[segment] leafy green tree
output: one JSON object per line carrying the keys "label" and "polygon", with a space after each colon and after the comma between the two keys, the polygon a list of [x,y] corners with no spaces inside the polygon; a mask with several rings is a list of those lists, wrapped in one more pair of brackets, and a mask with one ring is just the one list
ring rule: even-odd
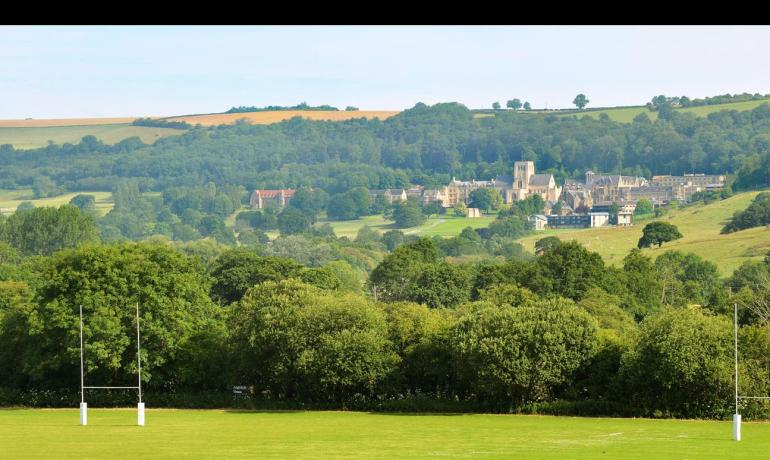
{"label": "leafy green tree", "polygon": [[645,215],[654,213],[654,207],[652,201],[648,199],[644,198],[638,201],[636,205],[635,211],[635,215]]}
{"label": "leafy green tree", "polygon": [[758,194],[752,201],[750,205],[743,211],[739,211],[735,212],[732,218],[723,228],[721,233],[729,233],[741,230],[770,224],[770,192],[764,192]]}
{"label": "leafy green tree", "polygon": [[563,300],[541,301],[537,306],[514,308],[485,308],[460,318],[453,331],[451,342],[459,372],[462,388],[484,401],[524,403],[551,399],[557,386],[568,384],[574,373],[591,359],[597,348],[597,322],[586,312]]}
{"label": "leafy green tree", "polygon": [[451,387],[452,365],[452,358],[449,346],[449,336],[454,320],[448,309],[433,309],[411,302],[392,302],[381,305],[386,314],[389,339],[401,361],[392,378],[394,387],[400,390],[404,388],[413,393],[447,393]]}
{"label": "leafy green tree", "polygon": [[541,255],[548,251],[553,249],[557,247],[561,241],[558,237],[554,236],[550,236],[537,240],[535,244],[535,252],[537,255]]}
{"label": "leafy green tree", "polygon": [[360,217],[359,208],[353,196],[348,193],[344,193],[331,196],[327,209],[327,214],[331,219],[338,220],[352,220]]}
{"label": "leafy green tree", "polygon": [[95,197],[92,195],[83,194],[79,194],[74,197],[70,200],[70,204],[78,207],[83,211],[87,212],[91,212],[95,211]]}
{"label": "leafy green tree", "polygon": [[345,111],[358,111],[359,109],[358,107],[352,106],[346,106]]}
{"label": "leafy green tree", "polygon": [[388,251],[393,251],[397,247],[404,243],[405,239],[404,233],[400,230],[390,230],[382,234],[382,240],[386,247]]}
{"label": "leafy green tree", "polygon": [[640,320],[649,313],[658,310],[661,306],[663,291],[663,287],[657,271],[650,257],[643,254],[639,248],[633,248],[623,261],[623,268],[627,281],[627,287],[630,294],[626,302],[627,309]]}
{"label": "leafy green tree", "polygon": [[574,98],[573,103],[579,110],[583,110],[584,107],[590,102],[586,97],[583,93],[579,94]]}
{"label": "leafy green tree", "polygon": [[247,290],[252,286],[269,281],[277,281],[298,276],[304,267],[292,260],[274,257],[264,257],[243,249],[232,249],[221,254],[213,263],[211,269],[211,275],[213,282],[211,289],[211,297],[216,301],[226,304],[231,304],[241,299]]}
{"label": "leafy green tree", "polygon": [[375,300],[393,301],[400,300],[406,300],[405,293],[410,283],[419,276],[424,266],[437,263],[439,259],[438,250],[434,242],[427,238],[421,238],[415,242],[399,246],[384,258],[371,273],[369,280],[369,286],[372,290]]}
{"label": "leafy green tree", "polygon": [[659,248],[665,242],[667,242],[682,238],[683,236],[675,225],[666,222],[656,221],[647,224],[643,230],[643,234],[638,243],[638,248],[644,248],[649,247],[654,244],[658,244]]}
{"label": "leafy green tree", "polygon": [[452,307],[470,299],[471,273],[459,266],[443,262],[436,264],[424,265],[416,277],[406,288],[403,299],[425,304],[432,308],[441,307]]}
{"label": "leafy green tree", "polygon": [[466,217],[467,211],[467,205],[462,201],[458,201],[454,207],[453,210],[455,216],[460,217]]}
{"label": "leafy green tree", "polygon": [[35,199],[55,196],[61,193],[61,191],[56,184],[50,177],[46,176],[38,176],[33,179],[32,187],[33,189],[33,195]]}
{"label": "leafy green tree", "polygon": [[36,208],[36,207],[34,203],[30,201],[23,201],[17,206],[16,211],[17,213],[31,210]]}
{"label": "leafy green tree", "polygon": [[603,285],[606,277],[604,263],[600,254],[586,250],[579,242],[573,241],[567,242],[560,242],[555,246],[536,259],[535,264],[537,276],[527,280],[527,287],[539,293],[554,293],[575,300],[580,300],[591,287],[599,287]]}
{"label": "leafy green tree", "polygon": [[395,202],[393,205],[393,219],[397,228],[408,228],[417,226],[423,224],[427,219],[423,213],[419,202],[414,199],[409,199],[405,202]]}
{"label": "leafy green tree", "polygon": [[311,227],[311,218],[302,211],[290,205],[286,205],[277,218],[277,225],[282,235],[293,235],[305,232]]}
{"label": "leafy green tree", "polygon": [[136,339],[135,324],[136,304],[140,305],[142,337],[142,379],[149,388],[168,391],[176,384],[176,368],[180,365],[176,355],[197,332],[206,330],[219,314],[207,295],[208,283],[201,266],[196,260],[183,255],[164,245],[142,243],[104,246],[90,246],[58,252],[40,267],[40,286],[37,292],[34,313],[27,319],[29,326],[23,371],[31,385],[59,389],[64,382],[77,383],[79,370],[79,305],[83,306],[85,371],[90,380],[107,384],[123,384],[136,376]]}
{"label": "leafy green tree", "polygon": [[[724,317],[707,315],[697,309],[669,309],[659,314],[650,316],[641,323],[639,338],[636,345],[623,359],[622,370],[631,385],[633,403],[646,408],[657,408],[668,413],[691,417],[716,416],[730,412],[732,402],[731,397],[733,390],[732,334],[730,321]],[[746,391],[752,384],[742,379],[742,391]]]}
{"label": "leafy green tree", "polygon": [[495,110],[500,110],[501,106],[499,102],[495,102],[492,104],[492,108]]}
{"label": "leafy green tree", "polygon": [[533,306],[538,300],[537,296],[531,291],[527,289],[511,283],[502,283],[500,284],[495,284],[479,292],[479,300],[490,302],[498,306],[514,307]]}
{"label": "leafy green tree", "polygon": [[528,102],[524,102],[523,107],[525,111],[529,111],[532,110],[531,104]]}
{"label": "leafy green tree", "polygon": [[680,251],[667,251],[656,259],[655,264],[657,277],[662,285],[661,302],[668,305],[679,306],[684,306],[691,303],[713,306],[721,295],[724,288],[720,281],[717,266],[711,262],[691,253],[684,253]]}
{"label": "leafy green tree", "polygon": [[493,210],[498,210],[503,203],[502,197],[497,189],[491,188],[480,188],[469,193],[469,206],[477,208],[485,212],[489,212]]}
{"label": "leafy green tree", "polygon": [[358,393],[371,397],[374,390],[394,368],[399,358],[391,350],[384,313],[370,304],[362,297],[349,294],[335,295],[295,280],[259,284],[249,290],[241,301],[234,305],[230,325],[234,345],[241,350],[239,371],[242,381],[252,381],[261,389],[267,390],[274,398],[289,399],[300,397],[306,400],[329,401],[346,401]]}
{"label": "leafy green tree", "polygon": [[13,214],[4,222],[0,224],[0,240],[5,241],[25,255],[49,255],[60,249],[75,247],[81,244],[99,241],[98,233],[93,216],[72,205],[64,205],[58,208],[46,207]]}

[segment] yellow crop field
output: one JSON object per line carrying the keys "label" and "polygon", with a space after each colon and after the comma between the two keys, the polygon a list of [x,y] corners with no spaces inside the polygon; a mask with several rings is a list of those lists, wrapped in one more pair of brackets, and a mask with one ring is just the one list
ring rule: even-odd
{"label": "yellow crop field", "polygon": [[256,124],[272,124],[298,116],[312,120],[339,121],[357,118],[378,118],[382,120],[386,119],[400,112],[397,111],[314,111],[288,110],[286,111],[273,111],[238,113],[230,113],[184,116],[167,118],[170,121],[183,121],[194,125],[199,124],[203,126],[210,126],[226,124],[233,124],[240,119],[246,119],[249,123]]}

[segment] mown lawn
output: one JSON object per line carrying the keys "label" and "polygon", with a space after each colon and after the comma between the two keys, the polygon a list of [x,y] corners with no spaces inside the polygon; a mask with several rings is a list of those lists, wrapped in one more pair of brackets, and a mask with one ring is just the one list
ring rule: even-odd
{"label": "mown lawn", "polygon": [[[760,227],[724,235],[719,234],[725,223],[736,211],[745,209],[751,201],[759,192],[748,192],[736,195],[726,200],[715,202],[708,205],[698,204],[674,211],[659,219],[676,225],[684,238],[654,248],[644,249],[644,253],[654,258],[668,250],[678,250],[694,253],[715,263],[719,268],[721,276],[729,276],[743,261],[751,259],[760,260],[770,249],[770,228]],[[594,229],[566,229],[542,231],[519,240],[528,251],[534,251],[534,245],[537,240],[546,236],[554,235],[563,240],[576,240],[590,250],[598,252],[608,264],[621,265],[624,258],[632,248],[636,247],[644,225],[656,219],[645,219],[630,227],[605,227]]]}
{"label": "mown lawn", "polygon": [[4,459],[97,458],[111,459],[202,458],[410,459],[414,458],[555,459],[683,459],[766,458],[770,449],[770,423],[744,422],[742,442],[731,441],[731,421],[623,419],[507,415],[469,415],[381,414],[350,412],[251,412],[212,410],[146,410],[146,427],[136,427],[136,411],[129,409],[89,409],[89,426],[79,426],[76,409],[0,409],[0,457]]}

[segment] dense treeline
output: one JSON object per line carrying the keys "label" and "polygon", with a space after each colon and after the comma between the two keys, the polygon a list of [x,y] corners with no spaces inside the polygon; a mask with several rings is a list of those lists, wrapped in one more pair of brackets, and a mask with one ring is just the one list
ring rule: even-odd
{"label": "dense treeline", "polygon": [[212,182],[219,185],[240,185],[248,189],[310,186],[323,189],[330,194],[342,193],[359,186],[371,189],[400,188],[415,183],[433,187],[445,185],[452,177],[486,179],[510,173],[513,161],[524,159],[535,161],[538,171],[553,171],[559,178],[580,176],[587,170],[646,175],[691,172],[736,173],[735,190],[770,185],[770,105],[763,105],[750,111],[721,111],[704,118],[677,112],[652,122],[643,113],[630,125],[588,117],[501,113],[494,117],[474,118],[471,111],[458,104],[418,105],[384,121],[359,119],[336,122],[314,121],[297,118],[271,125],[243,125],[193,129],[182,135],[160,139],[153,146],[145,146],[135,138],[109,147],[89,137],[78,145],[50,146],[18,154],[9,145],[0,148],[4,163],[0,176],[0,188],[29,188],[36,177],[45,176],[65,191],[110,190],[118,177],[137,180],[142,190],[162,191],[169,187],[192,186]]}
{"label": "dense treeline", "polygon": [[764,192],[758,194],[752,201],[750,205],[745,210],[736,212],[728,223],[723,228],[721,233],[730,233],[750,228],[766,225],[770,225],[770,193]]}
{"label": "dense treeline", "polygon": [[[232,385],[248,385],[253,404],[324,404],[382,408],[414,401],[413,409],[452,408],[456,410],[536,410],[560,407],[561,412],[659,416],[723,417],[732,412],[732,341],[730,316],[733,302],[740,304],[741,392],[758,396],[770,393],[770,307],[770,260],[744,263],[726,283],[719,280],[715,265],[692,254],[670,251],[653,260],[634,249],[619,268],[606,266],[599,256],[576,243],[550,238],[538,243],[538,256],[504,258],[483,263],[455,263],[449,251],[485,246],[477,232],[468,229],[453,240],[408,237],[395,230],[382,235],[364,228],[344,249],[388,251],[366,279],[346,260],[310,255],[303,263],[253,245],[231,250],[211,242],[98,244],[93,240],[94,223],[82,223],[92,230],[74,239],[72,222],[87,212],[65,205],[54,220],[46,209],[20,212],[20,218],[53,226],[47,252],[26,251],[19,225],[0,222],[0,228],[0,324],[0,403],[58,404],[68,404],[79,384],[78,309],[82,304],[85,314],[85,366],[89,381],[106,385],[129,382],[136,370],[133,314],[137,303],[141,306],[143,335],[142,376],[149,404],[222,405]],[[766,406],[751,402],[743,413],[767,417]],[[296,257],[301,251],[291,246],[286,252]]]}
{"label": "dense treeline", "polygon": [[138,126],[159,127],[163,128],[180,129],[189,129],[193,126],[186,122],[182,121],[178,121],[162,119],[142,118],[138,118],[132,122],[132,125]]}
{"label": "dense treeline", "polygon": [[[296,110],[307,111],[338,111],[339,109],[330,105],[310,106],[305,101],[295,106],[268,106],[264,107],[246,106],[233,107],[224,113],[243,113],[250,112],[273,111],[292,111]],[[358,109],[349,105],[345,110],[356,110]]]}

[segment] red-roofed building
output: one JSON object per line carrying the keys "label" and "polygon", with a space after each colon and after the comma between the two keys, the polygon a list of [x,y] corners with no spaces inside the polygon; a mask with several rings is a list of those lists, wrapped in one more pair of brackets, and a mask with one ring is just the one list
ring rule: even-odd
{"label": "red-roofed building", "polygon": [[292,189],[265,189],[263,190],[256,190],[251,194],[250,201],[251,209],[263,209],[268,204],[272,202],[280,207],[284,207],[293,196],[296,190]]}

